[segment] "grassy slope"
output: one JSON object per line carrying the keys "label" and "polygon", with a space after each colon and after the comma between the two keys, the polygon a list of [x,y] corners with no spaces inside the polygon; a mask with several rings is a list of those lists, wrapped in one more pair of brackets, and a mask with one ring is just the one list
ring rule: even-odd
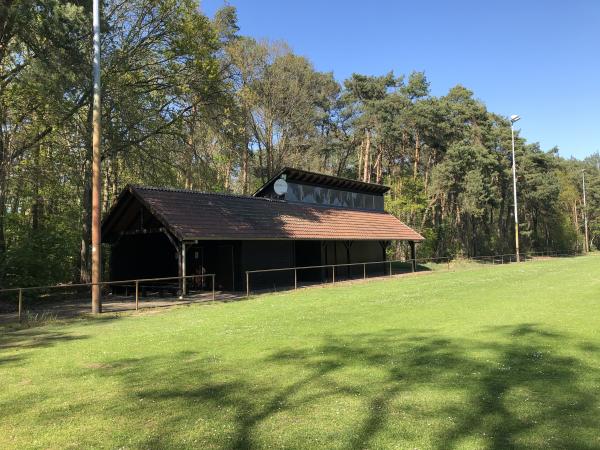
{"label": "grassy slope", "polygon": [[301,448],[501,448],[518,446],[538,448],[600,448],[600,257],[583,257],[434,275],[307,290],[258,298],[245,302],[181,308],[150,314],[77,321],[0,334],[0,448],[242,448],[247,446]]}

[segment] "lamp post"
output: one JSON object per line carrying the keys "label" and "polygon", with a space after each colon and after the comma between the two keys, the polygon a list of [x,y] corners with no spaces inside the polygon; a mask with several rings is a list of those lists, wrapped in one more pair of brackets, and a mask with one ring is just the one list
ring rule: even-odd
{"label": "lamp post", "polygon": [[587,253],[589,252],[588,226],[587,213],[586,195],[585,178],[585,169],[582,169],[582,176],[583,198],[584,221],[584,235],[585,241],[584,248],[584,252]]}
{"label": "lamp post", "polygon": [[520,263],[519,240],[519,225],[518,218],[517,197],[516,174],[515,151],[514,123],[520,120],[520,116],[516,115],[510,115],[511,126],[512,148],[512,163],[513,185],[514,210],[515,234],[516,261]]}

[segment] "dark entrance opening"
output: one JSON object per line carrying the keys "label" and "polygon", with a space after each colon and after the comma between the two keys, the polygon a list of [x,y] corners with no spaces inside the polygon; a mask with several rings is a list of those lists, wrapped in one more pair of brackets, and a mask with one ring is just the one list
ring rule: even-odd
{"label": "dark entrance opening", "polygon": [[230,244],[226,245],[218,245],[216,251],[216,258],[217,262],[216,267],[216,285],[219,290],[228,290],[235,291],[235,269],[234,246]]}
{"label": "dark entrance opening", "polygon": [[187,247],[186,252],[186,275],[196,275],[199,277],[189,278],[187,282],[190,290],[205,290],[212,289],[210,278],[199,276],[210,273],[207,268],[207,261],[205,247],[197,244],[192,244]]}
{"label": "dark entrance opening", "polygon": [[154,234],[124,235],[112,245],[110,257],[110,277],[112,281],[136,279],[141,278],[174,277],[178,276],[177,250],[164,233],[152,233]]}
{"label": "dark entrance opening", "polygon": [[[295,241],[295,267],[314,266],[318,266],[322,264],[321,253],[321,241],[307,241]],[[317,268],[311,269],[298,270],[297,276],[299,282],[312,282],[321,281],[322,277],[322,270]]]}

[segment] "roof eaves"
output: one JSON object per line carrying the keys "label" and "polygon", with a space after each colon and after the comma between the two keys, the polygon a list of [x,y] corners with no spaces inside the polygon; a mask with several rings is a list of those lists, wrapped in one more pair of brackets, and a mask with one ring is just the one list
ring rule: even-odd
{"label": "roof eaves", "polygon": [[183,241],[184,237],[166,220],[166,218],[149,203],[139,191],[146,188],[134,185],[130,185],[129,188],[130,192],[162,223],[162,225],[178,239]]}

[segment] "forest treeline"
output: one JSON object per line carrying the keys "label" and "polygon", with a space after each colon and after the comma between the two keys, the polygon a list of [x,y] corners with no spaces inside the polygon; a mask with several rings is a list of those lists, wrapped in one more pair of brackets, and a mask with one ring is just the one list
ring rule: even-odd
{"label": "forest treeline", "polygon": [[[445,96],[433,96],[425,73],[367,75],[355,74],[340,83],[332,73],[318,72],[306,58],[295,54],[284,42],[261,42],[245,36],[238,29],[235,8],[226,5],[211,18],[205,17],[194,0],[105,0],[102,4],[102,122],[103,213],[127,183],[249,194],[285,165],[388,185],[392,188],[385,208],[428,238],[419,248],[420,256],[477,255],[513,252],[513,235],[510,121],[492,112],[467,88],[457,84]],[[29,1],[5,0],[0,5],[0,281],[3,286],[89,280],[91,119],[91,2],[48,0]],[[590,242],[600,248],[600,157],[597,153],[582,161],[560,158],[557,148],[546,150],[517,134],[516,149],[522,250],[580,250],[583,240],[582,169],[586,169]]]}

